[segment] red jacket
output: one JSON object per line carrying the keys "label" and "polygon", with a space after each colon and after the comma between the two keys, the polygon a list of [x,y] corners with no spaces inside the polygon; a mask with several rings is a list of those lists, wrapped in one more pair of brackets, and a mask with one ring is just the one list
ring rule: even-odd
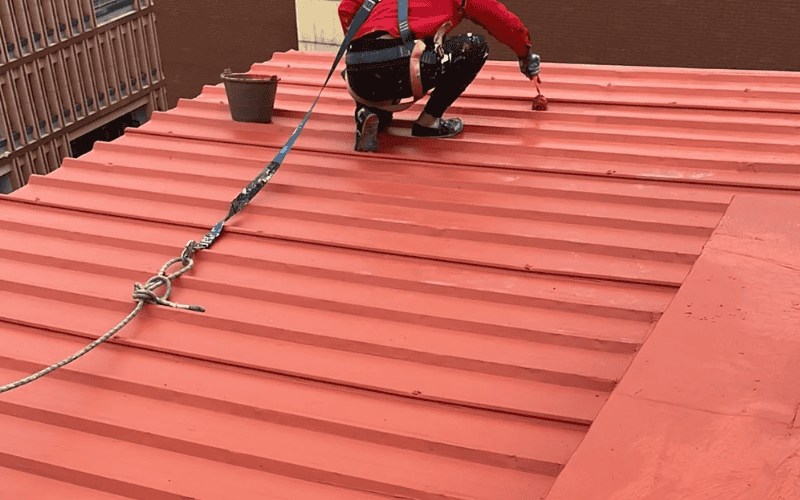
{"label": "red jacket", "polygon": [[[433,36],[442,24],[449,21],[455,26],[462,20],[466,18],[482,26],[496,39],[509,47],[520,57],[526,57],[530,49],[530,33],[518,17],[509,11],[503,4],[496,0],[409,0],[409,22],[412,32],[420,39]],[[396,37],[400,38],[397,15],[397,0],[382,0],[375,7],[356,35],[357,38],[376,31],[386,31]],[[343,29],[346,32],[353,18],[365,0],[341,0],[338,10]]]}

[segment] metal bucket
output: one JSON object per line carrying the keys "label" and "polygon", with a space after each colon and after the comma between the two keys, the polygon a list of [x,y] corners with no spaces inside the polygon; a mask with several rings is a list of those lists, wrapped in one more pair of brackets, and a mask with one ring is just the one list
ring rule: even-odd
{"label": "metal bucket", "polygon": [[231,73],[229,69],[224,71],[221,76],[224,83],[232,119],[241,122],[270,123],[274,108],[275,95],[279,78],[275,76],[250,75],[243,73]]}

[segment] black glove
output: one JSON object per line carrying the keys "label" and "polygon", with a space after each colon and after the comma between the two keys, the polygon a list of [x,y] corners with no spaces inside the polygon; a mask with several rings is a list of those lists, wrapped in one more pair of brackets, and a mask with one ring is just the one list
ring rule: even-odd
{"label": "black glove", "polygon": [[539,74],[540,68],[540,57],[536,54],[529,52],[527,56],[519,59],[520,70],[529,80],[533,80]]}

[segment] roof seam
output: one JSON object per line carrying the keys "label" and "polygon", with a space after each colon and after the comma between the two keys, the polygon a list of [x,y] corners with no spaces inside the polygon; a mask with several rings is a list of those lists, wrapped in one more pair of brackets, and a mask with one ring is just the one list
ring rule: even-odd
{"label": "roof seam", "polygon": [[[667,104],[632,102],[620,100],[615,100],[567,99],[555,97],[547,99],[549,103],[588,105],[640,108],[651,108],[708,111],[719,111],[720,107],[679,104]],[[485,94],[473,93],[463,97],[478,100],[482,99],[495,101],[500,100],[516,102],[532,102],[532,98],[525,96],[506,95],[501,97]],[[748,108],[731,106],[723,108],[727,111],[754,113],[768,113],[781,115],[785,114],[792,115],[800,114],[796,111],[764,108]],[[321,86],[317,83],[310,83],[300,80],[294,80],[289,85],[318,90]],[[325,89],[342,90],[341,87],[328,85]]]}
{"label": "roof seam", "polygon": [[[579,277],[583,279],[607,283],[637,284],[666,289],[677,290],[681,284],[644,279],[603,277],[564,271],[547,271],[539,269],[534,269],[524,265],[517,267],[471,262],[470,261],[418,255],[405,252],[382,250],[374,248],[370,249],[356,246],[350,246],[304,239],[248,232],[232,226],[226,230],[230,233],[275,241],[279,241],[312,245],[320,247],[371,253],[372,254],[404,257],[426,261],[460,265],[477,268],[495,269],[549,277],[570,278]],[[9,201],[33,206],[54,208],[79,213],[109,217],[125,220],[131,220],[168,226],[196,229],[206,231],[212,226],[205,227],[195,224],[185,222],[167,221],[131,215],[121,215],[95,208],[91,210],[39,201],[34,201],[17,198],[8,198]]]}
{"label": "roof seam", "polygon": [[786,426],[788,429],[792,429],[794,420],[790,422],[783,420],[769,418],[757,415],[744,414],[740,411],[730,412],[713,411],[699,406],[693,406],[641,396],[636,394],[627,394],[618,392],[614,395],[633,400],[640,400],[687,410],[695,411],[712,415],[738,418],[753,419]]}
{"label": "roof seam", "polygon": [[[622,107],[636,108],[661,109],[699,111],[719,111],[721,108],[702,106],[680,105],[669,105],[650,103],[633,103],[622,101],[610,101],[574,100],[553,98],[547,100],[551,103],[576,104]],[[724,110],[729,111],[745,113],[767,113],[779,115],[796,115],[800,114],[796,111],[788,110],[785,111],[773,109],[743,108],[741,107],[729,107]],[[518,98],[513,100],[527,100]]]}
{"label": "roof seam", "polygon": [[[644,206],[648,208],[663,208],[667,205],[677,209],[704,212],[722,213],[730,203],[730,196],[716,196],[717,201],[709,200],[696,201],[687,196],[679,199],[673,198],[669,200],[643,195],[616,193],[597,193],[588,189],[582,191],[575,189],[557,189],[550,187],[526,186],[517,186],[475,181],[461,181],[458,186],[471,190],[493,194],[511,194],[517,196],[535,196],[569,201],[582,200],[588,195],[594,195],[601,199],[596,202],[630,206]],[[379,183],[429,187],[440,190],[453,189],[440,184],[433,178],[426,178],[418,180],[380,175],[358,175],[358,172],[329,168],[341,177],[349,179],[366,179],[372,182]],[[174,180],[185,180],[200,182],[220,178],[207,174],[181,172],[177,170],[159,170],[136,165],[113,165],[118,168],[124,167],[125,172],[145,172],[150,176],[161,179]],[[295,174],[319,177],[329,174],[324,167],[314,167],[304,163],[290,162]],[[70,162],[67,168],[73,168],[98,171],[107,171],[108,166],[99,161],[81,158]],[[325,191],[351,193],[344,190],[277,181],[272,181],[272,185],[303,189],[310,191]],[[117,152],[108,146],[116,147],[120,145],[100,142],[99,150]],[[460,205],[464,202],[441,201],[436,203],[454,205]],[[232,186],[235,179],[227,176],[225,186]],[[378,195],[363,195],[379,198],[390,197],[382,192]],[[662,182],[661,179],[645,180],[643,184]],[[220,158],[220,156],[205,154],[204,162],[210,158]],[[141,147],[141,151],[156,152],[160,150]],[[408,202],[409,198],[397,197],[398,202]],[[304,151],[308,156],[319,156],[321,154]],[[554,173],[549,175],[558,177],[568,174]],[[466,166],[470,169],[478,169],[482,167]],[[517,168],[516,172],[529,173]],[[126,151],[123,145],[120,150]],[[237,180],[236,187],[241,183]]]}
{"label": "roof seam", "polygon": [[[673,185],[677,184],[704,187],[712,186],[731,189],[730,182],[709,180],[705,178],[701,180],[682,177],[650,177],[643,179],[641,175],[631,174],[622,174],[612,170],[604,174],[582,171],[568,171],[538,167],[523,168],[509,165],[490,165],[465,162],[458,165],[494,171],[537,173],[594,179],[632,180],[642,183],[651,183],[661,185]],[[207,143],[244,146],[269,149],[280,149],[279,146],[246,143],[209,138],[199,138],[177,134],[166,134],[144,130],[133,129],[132,133],[164,138],[173,138],[207,144]],[[437,165],[452,166],[451,162],[427,159],[422,161],[401,157],[392,154],[372,153],[371,157],[408,163],[430,165]],[[322,149],[314,149],[298,145],[293,147],[293,151],[315,154],[323,153],[332,156],[348,158],[363,158],[363,154],[359,154],[352,152],[327,151]],[[800,187],[768,186],[758,186],[758,189],[765,190],[769,192],[800,192]],[[741,190],[752,190],[745,186]]]}
{"label": "roof seam", "polygon": [[[216,360],[212,360],[186,353],[180,353],[168,350],[164,350],[128,342],[121,338],[112,338],[105,343],[121,349],[130,349],[135,351],[152,353],[173,358],[184,359],[217,367],[222,367],[239,371],[267,374],[286,379],[312,383],[317,385],[341,388],[363,392],[401,398],[413,401],[422,401],[426,403],[501,415],[517,417],[527,419],[561,423],[573,425],[589,426],[592,422],[578,417],[572,418],[559,418],[554,415],[526,413],[505,409],[424,397],[421,393],[403,393],[362,386],[296,374]],[[32,329],[85,341],[94,338],[87,335],[82,335],[62,330],[19,322],[0,317],[0,324],[5,324]],[[75,372],[69,367],[59,369],[60,372]],[[44,367],[46,364],[28,361],[24,362]],[[21,361],[1,355],[0,359],[6,359],[10,361]],[[604,393],[609,391],[595,391]]]}

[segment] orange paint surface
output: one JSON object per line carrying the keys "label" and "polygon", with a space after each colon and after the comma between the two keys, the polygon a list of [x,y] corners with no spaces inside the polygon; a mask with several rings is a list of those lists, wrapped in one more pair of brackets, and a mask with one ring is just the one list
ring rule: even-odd
{"label": "orange paint surface", "polygon": [[[660,406],[650,402],[637,423],[619,404],[641,389],[654,401],[682,408],[685,386],[699,387],[715,366],[728,366],[726,401],[711,387],[700,393],[705,403],[777,426],[790,420],[794,389],[759,371],[756,358],[734,356],[734,336],[707,341],[726,349],[703,365],[697,352],[659,343],[657,333],[689,288],[680,286],[714,262],[708,277],[716,281],[729,261],[712,253],[725,239],[742,194],[800,188],[796,157],[798,114],[775,113],[779,103],[797,103],[800,78],[779,74],[550,65],[547,114],[530,111],[533,88],[507,63],[490,63],[450,113],[464,117],[466,132],[454,140],[416,140],[406,134],[415,109],[399,114],[375,155],[353,153],[352,101],[338,80],[325,92],[307,128],[273,181],[230,225],[218,243],[197,255],[195,269],[175,281],[173,300],[205,306],[204,314],[151,306],[108,343],[48,377],[0,397],[0,484],[15,484],[0,496],[27,490],[69,498],[136,498],[525,499],[569,497],[583,476],[569,471],[607,458],[596,452],[598,439],[615,440],[638,425],[663,441]],[[273,124],[232,123],[222,87],[206,87],[201,95],[74,160],[0,201],[0,384],[13,381],[72,354],[116,324],[132,307],[131,284],[144,281],[223,216],[233,196],[276,154],[309,106],[331,56],[290,52],[253,66],[253,73],[280,75]],[[753,240],[737,239],[738,250],[785,258],[781,234],[794,228],[777,226]],[[641,360],[681,362],[696,371],[662,367],[670,376],[648,384]],[[746,82],[763,95],[735,97],[735,87]],[[755,392],[747,380],[757,376],[777,384]],[[776,339],[745,352],[776,348]],[[661,101],[684,96],[676,106]]]}
{"label": "orange paint surface", "polygon": [[796,334],[800,313],[800,268],[796,267],[800,253],[800,228],[794,215],[800,208],[798,199],[741,195],[736,198],[687,279],[547,498],[550,500],[582,498],[613,499],[788,499],[800,497],[800,435],[796,426],[800,392],[797,381],[800,376],[800,337]]}

